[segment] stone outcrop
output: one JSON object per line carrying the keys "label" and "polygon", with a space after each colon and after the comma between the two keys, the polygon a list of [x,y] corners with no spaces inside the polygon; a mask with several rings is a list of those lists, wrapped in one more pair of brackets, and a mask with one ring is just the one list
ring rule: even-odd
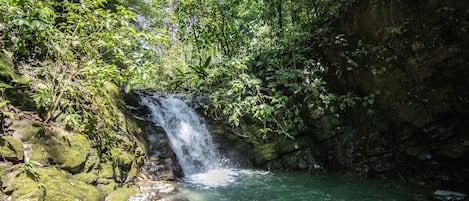
{"label": "stone outcrop", "polygon": [[[368,58],[360,57],[355,58],[360,65],[349,71],[343,71],[340,78],[332,74],[341,69],[337,66],[330,71],[329,80],[330,86],[338,91],[353,91],[358,94],[365,95],[374,94],[374,105],[367,107],[357,107],[347,112],[344,117],[337,121],[329,128],[319,125],[315,126],[314,134],[322,153],[327,155],[325,162],[330,168],[351,169],[366,175],[376,175],[396,177],[412,178],[421,183],[430,183],[461,186],[468,186],[469,174],[468,152],[469,110],[469,62],[467,57],[469,40],[467,36],[469,3],[456,1],[408,2],[387,0],[385,1],[359,1],[349,12],[345,19],[336,25],[336,29],[348,35],[349,43],[356,44],[360,41],[364,41],[366,48],[376,47],[384,51],[379,53],[370,51]],[[325,50],[329,63],[340,62],[338,47]],[[325,139],[320,138],[329,132],[333,132],[334,137]]]}

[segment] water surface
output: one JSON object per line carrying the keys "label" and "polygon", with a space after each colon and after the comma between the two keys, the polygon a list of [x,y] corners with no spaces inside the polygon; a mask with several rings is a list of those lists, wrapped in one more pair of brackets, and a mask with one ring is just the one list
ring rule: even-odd
{"label": "water surface", "polygon": [[287,173],[246,170],[220,169],[211,172],[188,176],[180,185],[180,193],[177,197],[183,197],[191,201],[404,201],[411,200],[412,192],[409,186],[393,182],[374,181],[352,176],[345,176],[318,174],[296,173]]}

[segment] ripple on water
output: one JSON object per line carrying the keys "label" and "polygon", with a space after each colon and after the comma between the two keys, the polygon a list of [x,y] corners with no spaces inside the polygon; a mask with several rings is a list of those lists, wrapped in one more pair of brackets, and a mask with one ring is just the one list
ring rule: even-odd
{"label": "ripple on water", "polygon": [[327,175],[318,175],[301,173],[272,173],[265,171],[259,171],[235,169],[216,169],[201,173],[192,175],[187,177],[181,184],[180,195],[190,201],[253,201],[257,200],[261,201],[265,200],[274,201],[305,201],[309,200],[320,201],[408,201],[412,190],[403,185],[397,183],[365,180],[354,177],[350,177]]}

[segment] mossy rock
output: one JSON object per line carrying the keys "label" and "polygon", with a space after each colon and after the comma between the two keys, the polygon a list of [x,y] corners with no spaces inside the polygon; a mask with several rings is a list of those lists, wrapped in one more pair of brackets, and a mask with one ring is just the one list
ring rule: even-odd
{"label": "mossy rock", "polygon": [[86,136],[81,134],[75,133],[71,133],[61,129],[56,128],[46,135],[38,139],[38,143],[40,143],[46,150],[48,155],[49,161],[54,164],[57,164],[57,166],[68,171],[72,173],[79,173],[84,169],[85,163],[90,152],[91,146],[89,141]]}
{"label": "mossy rock", "polygon": [[17,175],[17,172],[12,172],[5,175],[2,179],[2,188],[4,193],[10,196],[10,200],[26,200],[43,201],[45,196],[45,190],[41,187],[39,183],[35,181],[24,173]]}
{"label": "mossy rock", "polygon": [[111,179],[114,178],[114,165],[109,161],[105,162],[107,163],[101,163],[100,166],[99,171],[99,175],[97,175],[101,178]]}
{"label": "mossy rock", "polygon": [[99,192],[94,186],[86,184],[86,183],[75,179],[70,173],[51,167],[47,168],[33,168],[33,170],[37,176],[37,180],[34,180],[32,177],[25,173],[12,172],[5,176],[3,180],[4,184],[3,187],[7,193],[11,195],[12,200],[44,200],[51,201],[74,200],[99,200]]}
{"label": "mossy rock", "polygon": [[133,163],[131,168],[128,172],[127,176],[127,180],[131,179],[137,175],[139,171],[136,163]]}
{"label": "mossy rock", "polygon": [[114,147],[111,151],[112,158],[116,160],[118,165],[124,167],[130,167],[134,160],[135,160],[135,156],[131,153],[122,149],[123,148]]}
{"label": "mossy rock", "polygon": [[132,196],[138,193],[139,193],[139,188],[135,186],[128,186],[130,187],[125,187],[119,188],[111,192],[105,199],[107,201],[126,201]]}
{"label": "mossy rock", "polygon": [[97,184],[97,188],[101,195],[105,195],[100,198],[102,200],[108,195],[112,194],[113,192],[122,188],[126,188],[129,186],[126,184],[118,183],[113,180],[108,180],[110,181],[105,184]]}
{"label": "mossy rock", "polygon": [[268,143],[266,144],[259,144],[255,145],[256,160],[259,161],[265,161],[272,160],[278,157],[277,152],[275,144]]}
{"label": "mossy rock", "polygon": [[[0,178],[4,178],[3,177],[5,173],[5,169],[6,170],[12,166],[14,164],[7,162],[0,162]],[[0,183],[1,185],[1,181]]]}
{"label": "mossy rock", "polygon": [[88,184],[95,184],[97,182],[98,178],[99,177],[95,174],[89,173],[78,173],[80,174],[73,175],[74,179],[79,180],[77,181],[81,181]]}
{"label": "mossy rock", "polygon": [[18,162],[23,160],[24,154],[24,150],[23,145],[21,140],[12,136],[4,136],[0,137],[0,156],[5,159],[11,161]]}
{"label": "mossy rock", "polygon": [[22,84],[25,84],[29,82],[29,78],[23,75],[16,71],[12,62],[11,58],[10,58],[6,55],[2,53],[0,53],[0,76],[1,80],[6,80]]}
{"label": "mossy rock", "polygon": [[94,172],[96,171],[98,166],[100,163],[100,158],[98,152],[98,150],[94,148],[93,147],[90,151],[84,167],[84,171],[87,172]]}
{"label": "mossy rock", "polygon": [[37,134],[43,130],[43,127],[41,123],[32,120],[24,119],[22,120],[14,121],[10,127],[8,128],[14,131],[12,135],[24,141],[26,141]]}
{"label": "mossy rock", "polygon": [[30,160],[33,160],[38,162],[44,165],[49,163],[49,162],[48,158],[47,153],[44,147],[38,144],[32,144],[32,153],[30,157]]}

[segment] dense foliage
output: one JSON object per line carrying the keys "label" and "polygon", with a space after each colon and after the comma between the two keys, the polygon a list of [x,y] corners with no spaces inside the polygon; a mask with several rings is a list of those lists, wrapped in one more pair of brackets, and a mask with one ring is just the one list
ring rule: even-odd
{"label": "dense foliage", "polygon": [[[145,84],[156,74],[156,53],[152,48],[165,42],[158,29],[152,29],[151,33],[145,29],[137,19],[139,15],[128,7],[125,2],[116,2],[104,0],[83,0],[79,1],[69,0],[56,1],[52,0],[1,0],[0,9],[0,48],[3,54],[7,55],[13,62],[16,69],[29,77],[32,97],[45,123],[55,122],[64,123],[68,128],[86,132],[92,139],[96,139],[100,145],[105,146],[113,142],[108,135],[108,130],[113,128],[117,122],[116,109],[111,107],[112,99],[104,89],[111,88],[115,84],[129,88]],[[2,89],[9,86],[2,84]]]}
{"label": "dense foliage", "polygon": [[[271,134],[276,133],[291,137],[291,134],[302,130],[307,119],[318,118],[326,114],[338,115],[340,111],[363,100],[354,94],[337,95],[330,91],[324,78],[330,65],[324,62],[323,55],[317,49],[324,46],[341,45],[347,43],[342,34],[334,32],[331,28],[332,23],[343,17],[344,12],[355,1],[317,1],[313,0],[291,1],[242,1],[180,0],[177,5],[172,17],[172,23],[177,24],[177,35],[179,40],[169,41],[173,44],[168,51],[176,52],[182,55],[175,70],[168,72],[171,79],[168,89],[202,94],[210,97],[211,105],[210,109],[212,116],[228,120],[233,126],[246,125],[258,125],[260,130],[246,137],[257,137],[268,139]],[[165,57],[170,60],[174,58]],[[349,59],[352,65],[353,60]]]}
{"label": "dense foliage", "polygon": [[[44,0],[25,1],[19,0],[1,0],[1,34],[0,48],[12,58],[16,66],[33,80],[32,96],[46,123],[50,121],[64,122],[72,129],[85,130],[100,139],[108,139],[99,133],[100,127],[113,128],[113,121],[105,107],[108,97],[101,91],[110,82],[129,89],[135,87],[150,87],[172,92],[192,93],[209,97],[211,103],[208,110],[213,117],[229,121],[234,127],[242,125],[255,125],[261,129],[245,136],[268,139],[271,134],[276,133],[291,137],[292,133],[303,130],[305,121],[328,114],[339,115],[340,111],[359,102],[372,103],[371,95],[365,100],[350,92],[339,95],[330,90],[324,78],[333,64],[326,63],[319,49],[326,46],[347,46],[347,41],[342,34],[331,29],[333,23],[342,18],[344,11],[356,1],[308,0],[295,1],[209,0],[149,1],[135,0],[64,0],[60,1]],[[358,65],[354,60],[359,51],[344,52],[342,56],[350,68]]]}

